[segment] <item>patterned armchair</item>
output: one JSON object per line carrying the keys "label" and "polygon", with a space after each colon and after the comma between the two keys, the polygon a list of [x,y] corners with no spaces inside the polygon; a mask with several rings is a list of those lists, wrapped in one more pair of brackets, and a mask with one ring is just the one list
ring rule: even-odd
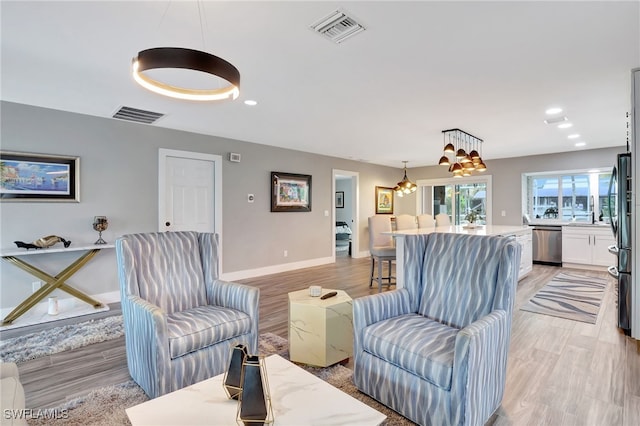
{"label": "patterned armchair", "polygon": [[259,289],[247,286],[218,280],[218,239],[216,234],[191,232],[168,232],[124,235],[116,240],[116,250],[125,332],[125,340],[128,368],[132,377],[144,390],[151,399],[222,373],[227,368],[232,347],[239,343],[246,344],[251,354],[258,350]]}
{"label": "patterned armchair", "polygon": [[354,300],[354,382],[360,390],[420,425],[483,425],[500,405],[504,391],[512,317],[521,248],[514,240],[498,237],[431,233],[433,234],[405,236],[405,280],[403,288]]}

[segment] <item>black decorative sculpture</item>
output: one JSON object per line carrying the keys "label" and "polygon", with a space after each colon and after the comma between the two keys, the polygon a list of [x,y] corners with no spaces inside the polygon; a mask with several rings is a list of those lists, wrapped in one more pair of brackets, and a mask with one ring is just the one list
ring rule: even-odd
{"label": "black decorative sculpture", "polygon": [[18,248],[25,248],[28,250],[33,248],[34,249],[38,249],[42,248],[31,243],[27,243],[20,241],[14,241]]}
{"label": "black decorative sculpture", "polygon": [[245,360],[244,365],[244,372],[242,380],[242,389],[240,396],[238,415],[238,420],[244,423],[245,426],[255,425],[260,426],[273,423],[273,415],[265,365],[263,359],[256,355],[248,355]]}
{"label": "black decorative sculpture", "polygon": [[41,238],[37,240],[32,243],[27,243],[20,241],[14,241],[18,248],[34,249],[38,249],[51,247],[59,242],[62,242],[65,248],[69,247],[72,242],[61,237],[53,235],[49,235]]}
{"label": "black decorative sculpture", "polygon": [[247,356],[247,349],[245,345],[239,344],[232,349],[232,350],[229,368],[225,376],[224,383],[224,387],[228,397],[237,400],[239,395],[242,390],[241,383],[244,365],[245,360]]}

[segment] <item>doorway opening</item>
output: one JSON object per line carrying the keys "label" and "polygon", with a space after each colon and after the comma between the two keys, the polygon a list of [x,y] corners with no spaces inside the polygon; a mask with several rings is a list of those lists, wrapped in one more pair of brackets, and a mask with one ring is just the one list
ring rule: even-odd
{"label": "doorway opening", "polygon": [[359,172],[340,170],[333,169],[333,193],[335,194],[333,202],[333,216],[332,231],[333,255],[334,259],[349,258],[355,258],[359,257],[359,222],[358,218],[359,206],[359,191],[358,186]]}

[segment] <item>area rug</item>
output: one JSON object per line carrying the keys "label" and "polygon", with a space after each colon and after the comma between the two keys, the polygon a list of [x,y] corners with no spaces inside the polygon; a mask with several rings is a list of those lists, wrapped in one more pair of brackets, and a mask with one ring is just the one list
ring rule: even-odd
{"label": "area rug", "polygon": [[121,337],[124,335],[123,320],[121,314],[100,319],[62,326],[25,335],[0,341],[0,360],[4,362],[12,362],[19,363],[45,356],[82,347],[90,344],[97,343]]}
{"label": "area rug", "polygon": [[526,311],[593,324],[595,324],[603,297],[609,280],[605,278],[581,275],[570,273],[560,272],[555,277],[541,289],[524,305],[519,309]]}
{"label": "area rug", "polygon": [[[29,425],[36,426],[103,426],[130,425],[125,409],[149,400],[143,390],[132,380],[121,384],[98,388],[81,397],[73,399],[62,405],[43,410],[43,415],[37,418],[29,419]],[[351,370],[341,365],[336,365],[326,368],[313,367],[302,365],[298,365],[307,371],[362,402],[386,415],[387,419],[382,424],[386,426],[405,426],[414,424],[397,413],[357,390],[353,382]],[[271,333],[265,333],[260,336],[259,343],[259,353],[264,355],[278,354],[288,360],[288,344],[286,339]]]}

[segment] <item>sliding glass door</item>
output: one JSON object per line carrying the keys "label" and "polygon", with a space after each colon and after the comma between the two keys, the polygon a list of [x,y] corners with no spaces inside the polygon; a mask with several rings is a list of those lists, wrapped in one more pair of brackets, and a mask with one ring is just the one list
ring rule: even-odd
{"label": "sliding glass door", "polygon": [[435,215],[442,213],[448,214],[452,224],[461,225],[469,223],[469,213],[475,213],[475,222],[479,224],[486,224],[490,217],[489,207],[490,203],[490,176],[462,182],[456,179],[450,181],[446,180],[418,181],[421,191],[421,202],[418,210],[423,213]]}

